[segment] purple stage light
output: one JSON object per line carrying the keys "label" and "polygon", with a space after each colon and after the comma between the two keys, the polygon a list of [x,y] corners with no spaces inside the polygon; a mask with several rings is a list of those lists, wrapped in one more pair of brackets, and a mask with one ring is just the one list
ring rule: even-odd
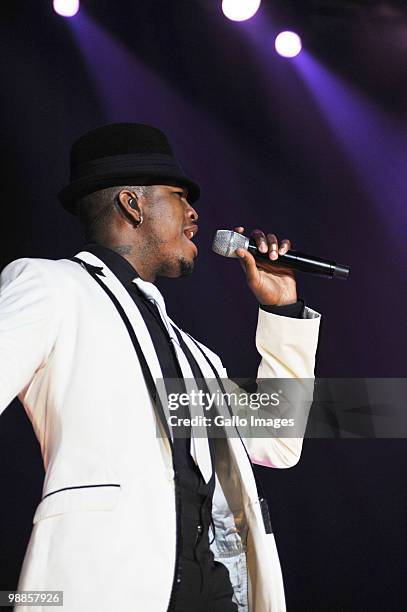
{"label": "purple stage light", "polygon": [[255,15],[261,4],[261,0],[222,0],[222,9],[225,16],[231,20],[236,21],[244,21],[249,19]]}
{"label": "purple stage light", "polygon": [[64,17],[72,17],[78,13],[80,6],[80,0],[53,0],[53,7],[56,13]]}
{"label": "purple stage light", "polygon": [[301,39],[296,33],[289,31],[284,31],[277,35],[275,42],[275,48],[278,54],[283,57],[290,58],[296,57],[300,53],[302,49],[302,44]]}

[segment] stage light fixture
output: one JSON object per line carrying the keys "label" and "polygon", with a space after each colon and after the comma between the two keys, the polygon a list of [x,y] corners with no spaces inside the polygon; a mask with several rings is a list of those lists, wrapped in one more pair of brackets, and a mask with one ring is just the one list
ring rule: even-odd
{"label": "stage light fixture", "polygon": [[300,53],[302,49],[302,45],[301,38],[295,32],[289,31],[283,31],[276,36],[275,43],[275,48],[278,54],[286,58],[291,58],[296,57]]}
{"label": "stage light fixture", "polygon": [[53,7],[56,13],[64,17],[72,17],[78,13],[80,6],[80,0],[53,0]]}
{"label": "stage light fixture", "polygon": [[236,21],[244,21],[249,19],[255,15],[261,4],[261,0],[222,0],[222,9],[225,16],[231,20]]}

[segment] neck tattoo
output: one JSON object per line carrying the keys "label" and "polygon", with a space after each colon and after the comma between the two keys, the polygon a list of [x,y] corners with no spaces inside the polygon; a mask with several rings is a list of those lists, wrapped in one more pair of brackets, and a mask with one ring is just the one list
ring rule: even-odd
{"label": "neck tattoo", "polygon": [[133,247],[130,245],[119,245],[121,246],[117,246],[111,247],[113,251],[114,251],[121,255],[131,255],[133,251]]}

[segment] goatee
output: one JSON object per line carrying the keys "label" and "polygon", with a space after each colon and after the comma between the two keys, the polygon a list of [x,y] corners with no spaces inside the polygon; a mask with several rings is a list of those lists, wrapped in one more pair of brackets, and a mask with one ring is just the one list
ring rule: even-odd
{"label": "goatee", "polygon": [[186,276],[191,275],[194,269],[194,262],[193,260],[191,261],[184,258],[179,259],[180,269],[180,276]]}

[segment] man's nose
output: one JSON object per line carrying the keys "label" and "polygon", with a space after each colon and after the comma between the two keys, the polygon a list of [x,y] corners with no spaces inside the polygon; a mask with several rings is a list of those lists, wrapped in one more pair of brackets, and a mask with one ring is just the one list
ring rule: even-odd
{"label": "man's nose", "polygon": [[188,219],[195,222],[197,221],[199,217],[198,214],[194,208],[189,204],[188,203],[188,208],[187,213]]}

